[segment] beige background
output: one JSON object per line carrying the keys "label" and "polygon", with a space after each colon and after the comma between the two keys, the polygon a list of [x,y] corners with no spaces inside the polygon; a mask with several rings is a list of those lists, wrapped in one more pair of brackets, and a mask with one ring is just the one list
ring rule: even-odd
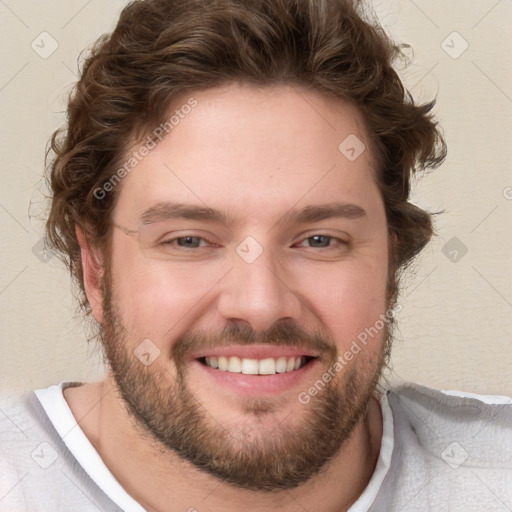
{"label": "beige background", "polygon": [[[392,363],[394,375],[445,389],[459,389],[488,394],[512,394],[512,287],[511,254],[512,197],[511,148],[512,75],[510,63],[512,4],[509,0],[381,0],[373,3],[386,29],[398,40],[413,45],[412,64],[402,76],[416,97],[425,100],[438,93],[437,115],[445,130],[450,155],[442,168],[422,180],[414,189],[414,202],[432,211],[446,210],[437,220],[439,236],[425,251],[406,281]],[[77,56],[102,33],[111,29],[125,1],[74,0],[58,1],[1,0],[0,92],[1,112],[1,164],[0,215],[1,223],[0,326],[0,391],[11,393],[68,380],[95,379],[101,372],[100,357],[93,344],[89,344],[82,319],[76,314],[68,276],[54,257],[45,262],[36,256],[46,204],[42,176],[45,145],[52,131],[62,123],[65,97],[77,75]]]}

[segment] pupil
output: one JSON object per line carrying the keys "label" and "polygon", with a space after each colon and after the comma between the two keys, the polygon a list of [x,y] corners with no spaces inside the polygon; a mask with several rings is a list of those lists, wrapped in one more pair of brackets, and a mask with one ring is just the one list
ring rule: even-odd
{"label": "pupil", "polygon": [[[329,237],[321,235],[316,235],[312,237],[311,236],[310,240],[313,240],[313,244],[317,246],[326,247],[329,245]],[[323,241],[325,243],[322,243],[322,239]]]}
{"label": "pupil", "polygon": [[197,242],[197,237],[192,237],[188,236],[190,237],[183,237],[179,239],[178,240],[178,245],[183,246],[187,245],[188,246],[192,245],[193,247],[197,247],[197,243],[194,243],[194,241]]}

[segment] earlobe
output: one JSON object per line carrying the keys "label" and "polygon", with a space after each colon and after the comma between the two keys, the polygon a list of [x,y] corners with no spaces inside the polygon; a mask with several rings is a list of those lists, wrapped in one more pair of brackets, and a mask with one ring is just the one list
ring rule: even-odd
{"label": "earlobe", "polygon": [[84,285],[86,294],[93,314],[97,322],[101,323],[103,319],[103,299],[102,282],[104,271],[104,265],[103,256],[99,250],[92,248],[83,230],[77,226],[76,229],[76,234],[81,250],[81,259]]}

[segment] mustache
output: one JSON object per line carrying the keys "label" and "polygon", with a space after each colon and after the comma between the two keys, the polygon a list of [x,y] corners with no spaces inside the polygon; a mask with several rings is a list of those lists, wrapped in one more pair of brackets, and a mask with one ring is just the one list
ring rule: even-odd
{"label": "mustache", "polygon": [[337,353],[336,345],[333,340],[320,331],[308,332],[293,321],[286,320],[277,323],[267,330],[258,332],[245,324],[234,322],[228,324],[221,330],[206,329],[187,332],[176,340],[171,349],[171,358],[175,361],[177,366],[183,368],[189,358],[190,354],[194,352],[235,345],[244,345],[263,344],[273,346],[286,346],[294,348],[304,348],[312,351],[332,362],[336,361]]}

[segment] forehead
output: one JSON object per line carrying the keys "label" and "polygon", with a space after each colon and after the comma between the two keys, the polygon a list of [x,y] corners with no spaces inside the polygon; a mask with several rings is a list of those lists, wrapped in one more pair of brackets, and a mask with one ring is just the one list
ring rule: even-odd
{"label": "forehead", "polygon": [[[229,211],[231,218],[250,214],[255,222],[259,216],[280,216],[288,209],[321,203],[348,202],[366,202],[365,209],[381,209],[380,196],[374,180],[375,170],[363,119],[357,108],[346,102],[289,85],[258,87],[251,85],[230,84],[220,87],[183,94],[175,99],[167,119],[174,121],[168,135],[141,158],[122,181],[116,210],[134,219],[155,204],[170,201],[204,206]],[[141,151],[143,144],[132,147],[126,157]]]}

